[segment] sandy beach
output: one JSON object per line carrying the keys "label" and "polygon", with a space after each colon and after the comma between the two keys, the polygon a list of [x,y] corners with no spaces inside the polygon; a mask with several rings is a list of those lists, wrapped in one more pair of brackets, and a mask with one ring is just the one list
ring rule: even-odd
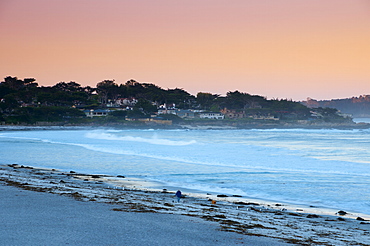
{"label": "sandy beach", "polygon": [[321,211],[316,208],[296,208],[281,204],[258,203],[241,197],[224,197],[213,194],[201,194],[184,192],[185,197],[178,204],[173,198],[175,190],[165,189],[147,189],[151,184],[143,184],[143,181],[121,176],[117,177],[76,173],[72,171],[66,172],[15,165],[1,165],[0,170],[0,198],[2,223],[0,239],[6,245],[171,245],[340,245],[370,245],[370,222],[367,217],[349,213],[329,214],[333,211]]}

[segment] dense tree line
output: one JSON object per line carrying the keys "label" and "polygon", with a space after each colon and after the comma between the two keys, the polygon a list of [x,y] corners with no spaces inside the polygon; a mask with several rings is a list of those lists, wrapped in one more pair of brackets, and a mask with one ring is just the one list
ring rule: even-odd
{"label": "dense tree line", "polygon": [[[127,116],[147,116],[156,112],[159,105],[174,105],[180,109],[197,109],[218,112],[223,109],[242,111],[247,115],[271,115],[284,119],[307,119],[311,116],[310,109],[300,103],[285,99],[275,99],[269,100],[264,97],[236,91],[230,91],[224,96],[204,92],[200,92],[195,96],[180,88],[170,89],[164,89],[152,83],[140,83],[134,80],[130,80],[124,83],[118,84],[113,80],[105,80],[97,83],[95,88],[88,86],[84,87],[75,82],[60,82],[52,86],[39,86],[34,78],[19,79],[15,77],[7,76],[0,84],[0,121],[8,123],[33,123],[45,121],[50,122],[56,121],[81,122],[85,115],[80,109],[90,109],[103,108],[120,98],[134,98],[138,101],[130,111],[114,111],[110,116],[120,118]],[[329,112],[334,115],[337,112]]]}

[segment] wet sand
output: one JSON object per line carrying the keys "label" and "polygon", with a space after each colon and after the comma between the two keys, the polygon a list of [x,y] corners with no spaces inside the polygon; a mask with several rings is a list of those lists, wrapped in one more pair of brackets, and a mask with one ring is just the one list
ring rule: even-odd
{"label": "wet sand", "polygon": [[0,190],[0,215],[2,224],[0,228],[0,241],[2,245],[135,245],[213,245],[287,245],[273,239],[247,236],[231,232],[220,231],[217,223],[208,222],[199,218],[169,214],[128,212],[114,211],[115,205],[92,202],[83,202],[63,196],[47,193],[24,190],[14,187],[1,185]]}

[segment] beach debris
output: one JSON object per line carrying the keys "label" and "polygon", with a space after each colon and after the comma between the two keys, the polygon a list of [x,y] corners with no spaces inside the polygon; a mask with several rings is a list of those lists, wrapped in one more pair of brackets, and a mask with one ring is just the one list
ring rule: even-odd
{"label": "beach debris", "polygon": [[216,204],[216,201],[215,200],[211,200],[212,205],[213,204]]}
{"label": "beach debris", "polygon": [[341,210],[336,213],[337,214],[343,216],[347,214],[347,212]]}
{"label": "beach debris", "polygon": [[235,204],[240,205],[245,205],[254,206],[258,206],[261,204],[250,202],[235,202]]}
{"label": "beach debris", "polygon": [[[222,230],[231,231],[246,234],[275,237],[299,245],[370,245],[367,217],[357,217],[344,211],[336,214],[348,215],[348,218],[330,215],[303,214],[307,211],[298,213],[282,212],[285,208],[268,204],[247,202],[243,199],[237,202],[233,199],[219,199],[216,204],[211,204],[213,200],[206,197],[200,198],[191,197],[190,193],[187,197],[186,206],[171,203],[171,195],[162,194],[162,189],[155,191],[137,190],[130,182],[130,178],[121,181],[122,185],[128,183],[128,189],[117,189],[116,184],[109,184],[110,178],[115,181],[113,177],[102,175],[100,182],[81,182],[93,175],[62,174],[70,177],[61,177],[61,172],[51,176],[49,171],[35,168],[36,172],[25,169],[15,169],[9,166],[0,166],[0,183],[34,191],[45,192],[69,196],[81,201],[95,201],[114,205],[114,211],[157,212],[189,215],[220,223]],[[174,193],[170,189],[167,193]]]}
{"label": "beach debris", "polygon": [[308,213],[307,218],[318,218],[321,217],[315,214],[309,214]]}

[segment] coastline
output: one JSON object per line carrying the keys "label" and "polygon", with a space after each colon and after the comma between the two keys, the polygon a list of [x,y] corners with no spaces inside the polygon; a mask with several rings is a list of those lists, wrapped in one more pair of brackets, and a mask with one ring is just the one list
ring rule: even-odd
{"label": "coastline", "polygon": [[352,130],[356,129],[360,130],[365,129],[370,129],[370,123],[361,122],[355,123],[312,123],[282,122],[277,123],[259,122],[249,122],[231,121],[229,122],[217,120],[209,120],[207,121],[185,121],[181,123],[175,123],[171,125],[165,125],[151,122],[145,123],[141,122],[111,123],[100,123],[78,124],[68,124],[61,122],[44,122],[41,124],[30,125],[26,124],[10,125],[0,124],[0,131],[15,130],[60,130],[71,129],[102,128],[129,129],[152,129],[175,130],[179,129],[188,130],[239,130],[246,129],[244,130],[255,129],[312,129],[316,130],[323,129]]}
{"label": "coastline", "polygon": [[45,169],[15,165],[0,165],[0,179],[1,183],[32,191],[52,193],[75,198],[77,200],[111,204],[115,206],[114,211],[120,212],[143,212],[185,215],[219,223],[222,230],[236,232],[245,235],[253,235],[273,238],[303,245],[369,245],[370,218],[356,214],[335,215],[331,209],[327,211],[319,208],[296,207],[292,205],[273,203],[240,197],[217,197],[217,194],[205,194],[194,192],[183,191],[185,197],[180,204],[173,201],[174,190],[167,187],[154,187],[156,184],[128,177],[115,177],[103,175],[79,174],[72,171],[67,173],[52,169]]}

